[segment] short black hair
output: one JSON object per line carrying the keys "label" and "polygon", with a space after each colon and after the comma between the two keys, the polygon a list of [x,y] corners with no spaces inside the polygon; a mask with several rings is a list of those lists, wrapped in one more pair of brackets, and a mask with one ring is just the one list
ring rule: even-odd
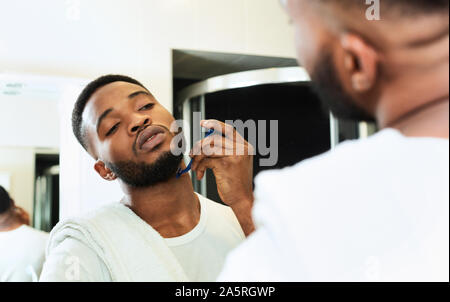
{"label": "short black hair", "polygon": [[[449,5],[449,0],[380,0],[381,5],[385,10],[389,10],[391,12],[403,14],[407,15],[412,14],[416,14],[439,13],[444,13],[448,11]],[[364,0],[321,0],[322,2],[327,3],[338,3],[343,6],[352,6],[356,5],[363,6],[368,6]]]}
{"label": "short black hair", "polygon": [[88,101],[96,91],[102,87],[114,82],[126,82],[138,85],[142,87],[148,91],[148,89],[138,81],[130,77],[122,75],[105,75],[96,79],[88,84],[83,90],[79,96],[75,104],[72,114],[72,126],[73,132],[76,138],[86,151],[88,151],[87,141],[82,129],[82,115],[85,107]]}
{"label": "short black hair", "polygon": [[1,186],[0,187],[0,214],[2,214],[6,212],[10,209],[12,205],[12,201],[7,191]]}

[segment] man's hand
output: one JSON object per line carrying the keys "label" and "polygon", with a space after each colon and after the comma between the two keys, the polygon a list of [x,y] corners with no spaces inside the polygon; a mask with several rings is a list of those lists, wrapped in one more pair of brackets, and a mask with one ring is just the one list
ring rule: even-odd
{"label": "man's hand", "polygon": [[192,170],[195,171],[199,180],[203,178],[205,172],[208,168],[212,170],[215,176],[218,192],[220,197],[224,203],[231,207],[238,219],[247,237],[254,230],[254,226],[251,217],[251,212],[253,201],[253,189],[252,185],[253,171],[253,160],[254,148],[238,134],[236,130],[230,125],[215,120],[201,121],[201,126],[208,129],[214,129],[214,134],[196,143],[191,152],[190,157],[193,158]]}

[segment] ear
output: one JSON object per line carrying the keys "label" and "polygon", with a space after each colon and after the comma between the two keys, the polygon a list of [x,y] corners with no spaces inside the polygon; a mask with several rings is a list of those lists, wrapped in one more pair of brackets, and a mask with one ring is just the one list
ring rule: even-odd
{"label": "ear", "polygon": [[345,33],[341,38],[341,45],[344,51],[344,70],[351,82],[352,87],[356,93],[365,93],[371,90],[375,86],[377,79],[377,75],[378,55],[375,49],[364,41],[362,38],[354,34]]}
{"label": "ear", "polygon": [[112,181],[116,179],[117,179],[117,177],[110,169],[106,167],[105,163],[100,160],[97,160],[94,166],[94,168],[99,175],[104,179],[108,181]]}

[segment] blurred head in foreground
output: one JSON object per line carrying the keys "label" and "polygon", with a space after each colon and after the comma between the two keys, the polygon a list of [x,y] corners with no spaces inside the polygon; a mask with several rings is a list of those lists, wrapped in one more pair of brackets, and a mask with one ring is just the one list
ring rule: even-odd
{"label": "blurred head in foreground", "polygon": [[369,6],[364,0],[287,0],[282,2],[290,17],[295,30],[296,46],[299,63],[307,69],[310,74],[318,94],[325,105],[336,115],[341,118],[359,120],[376,120],[380,127],[387,127],[395,123],[408,112],[428,105],[448,97],[449,67],[449,0],[389,0],[373,1]]}

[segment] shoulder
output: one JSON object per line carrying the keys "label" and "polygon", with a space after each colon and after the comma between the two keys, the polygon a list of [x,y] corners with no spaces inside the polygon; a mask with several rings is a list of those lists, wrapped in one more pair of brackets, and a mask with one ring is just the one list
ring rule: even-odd
{"label": "shoulder", "polygon": [[126,210],[124,205],[118,202],[114,202],[102,206],[94,210],[87,212],[74,216],[70,216],[63,219],[51,230],[50,236],[67,226],[79,226],[88,227],[90,224],[99,223],[106,221],[110,221],[112,215],[116,215]]}
{"label": "shoulder", "polygon": [[125,206],[122,203],[118,202],[111,202],[96,209],[82,214],[77,216],[70,217],[66,220],[77,221],[81,223],[85,222],[98,221],[104,219],[109,219],[110,216],[124,211]]}
{"label": "shoulder", "polygon": [[392,129],[386,129],[366,139],[348,141],[340,144],[336,148],[316,157],[300,162],[293,166],[278,170],[265,171],[257,175],[255,179],[255,189],[265,195],[275,191],[290,190],[297,189],[299,194],[313,190],[319,194],[326,192],[325,185],[335,184],[340,186],[342,191],[346,191],[342,186],[352,186],[356,189],[358,184],[367,184],[371,181],[379,182],[386,179],[386,169],[389,168],[391,174],[401,174],[414,168],[418,170],[437,172],[439,166],[443,167],[439,171],[448,173],[448,153],[449,147],[448,140],[429,138],[405,138],[399,131]]}
{"label": "shoulder", "polygon": [[[380,187],[387,177],[382,177],[385,173],[386,159],[392,157],[393,144],[401,144],[402,139],[400,134],[395,131],[388,130],[379,133],[369,138],[361,140],[344,142],[335,148],[321,155],[301,162],[293,166],[278,170],[265,171],[257,175],[255,179],[255,202],[253,210],[253,216],[256,226],[267,225],[283,233],[282,225],[290,224],[293,230],[302,227],[311,227],[318,224],[326,219],[330,222],[334,222],[345,217],[349,216],[349,211],[366,211],[360,207],[371,202],[371,199],[377,199],[379,193],[372,189],[372,185],[376,184]],[[385,198],[371,204],[374,206],[379,205]]]}
{"label": "shoulder", "polygon": [[238,220],[233,211],[230,207],[211,200],[197,193],[202,206],[205,212],[207,222],[206,222],[210,229],[215,229],[219,228],[223,231],[227,229],[240,238],[245,238],[244,234]]}
{"label": "shoulder", "polygon": [[314,188],[319,189],[318,184],[324,184],[329,182],[345,184],[350,184],[350,181],[368,181],[360,176],[365,175],[371,177],[372,172],[378,170],[384,170],[387,164],[394,163],[398,163],[408,155],[413,156],[411,152],[414,147],[419,145],[416,140],[408,140],[395,130],[391,129],[386,129],[366,139],[348,141],[340,144],[336,148],[316,157],[300,162],[293,166],[278,170],[271,170],[263,172],[257,175],[255,179],[255,186],[257,190],[263,190],[263,194],[269,194],[274,188],[291,189],[298,189],[309,190]]}
{"label": "shoulder", "polygon": [[[305,271],[312,267],[316,272],[350,272],[350,266],[355,268],[371,261],[373,254],[391,260],[399,261],[406,258],[392,256],[389,251],[425,239],[421,234],[436,232],[432,228],[438,228],[436,222],[448,221],[448,141],[428,138],[407,138],[392,130],[386,130],[365,140],[345,142],[333,150],[314,158],[285,169],[264,172],[257,176],[255,182],[255,204],[253,210],[253,216],[257,229],[273,240],[272,247],[285,250],[285,259],[307,258]],[[414,256],[418,254],[422,245],[418,245],[415,251],[412,246],[407,253]],[[435,246],[439,246],[436,240]]]}
{"label": "shoulder", "polygon": [[67,239],[74,239],[89,246],[96,246],[95,231],[99,229],[99,226],[111,224],[111,221],[118,220],[113,217],[118,212],[123,211],[123,205],[117,202],[114,202],[103,206],[93,211],[88,212],[81,215],[66,218],[62,220],[54,227],[50,233],[46,252],[48,254],[59,245],[63,243]]}
{"label": "shoulder", "polygon": [[325,165],[331,162],[336,163],[346,163],[358,159],[359,155],[367,155],[367,152],[372,153],[376,153],[385,146],[390,145],[395,141],[399,139],[399,135],[395,131],[385,130],[369,138],[357,140],[351,140],[340,143],[337,147],[322,154],[300,162],[293,166],[279,170],[276,170],[260,173],[260,175],[272,175],[276,174],[280,175],[286,173],[286,174],[293,173],[309,168],[312,169]]}
{"label": "shoulder", "polygon": [[[446,194],[442,194],[443,187],[448,193],[448,140],[441,140],[430,138],[406,138],[395,130],[387,129],[367,139],[342,143],[336,148],[324,154],[297,164],[288,168],[260,173],[255,180],[255,201],[253,216],[257,226],[264,225],[280,233],[289,228],[295,236],[308,235],[305,231],[313,229],[316,234],[334,240],[341,237],[340,234],[355,233],[364,230],[375,238],[375,233],[380,234],[379,222],[384,221],[383,228],[389,234],[389,226],[394,227],[400,219],[409,222],[414,213],[424,215],[424,200],[429,200],[429,216],[436,215],[436,208],[444,208],[449,202],[443,198]],[[356,225],[360,226],[358,230],[352,229]]]}
{"label": "shoulder", "polygon": [[[110,278],[103,258],[102,250],[97,241],[94,230],[98,224],[111,218],[111,215],[119,209],[121,205],[117,203],[112,203],[78,216],[69,217],[59,222],[53,229],[50,234],[46,250],[46,260],[41,278],[41,281],[106,281]],[[72,272],[69,268],[78,268]],[[79,272],[74,276],[73,272]]]}
{"label": "shoulder", "polygon": [[29,226],[24,226],[24,230],[27,234],[27,240],[29,244],[36,248],[40,247],[43,251],[44,250],[49,238],[49,233],[44,232],[33,228]]}
{"label": "shoulder", "polygon": [[227,206],[218,202],[212,200],[202,195],[197,193],[197,195],[203,207],[204,206],[209,210],[207,211],[224,212],[226,213],[230,211],[232,212],[230,208]]}
{"label": "shoulder", "polygon": [[47,240],[49,235],[48,233],[34,228],[27,225],[24,225],[24,232],[25,232],[31,237],[42,240]]}
{"label": "shoulder", "polygon": [[206,209],[208,218],[209,217],[218,218],[226,218],[233,221],[236,219],[234,213],[230,207],[220,203],[207,198],[199,194],[197,194],[201,203],[202,207],[202,208]]}
{"label": "shoulder", "polygon": [[40,277],[40,281],[49,282],[56,282],[85,281],[111,281],[106,267],[104,263],[95,252],[88,246],[82,242],[74,238],[65,238],[55,247],[47,257]]}

